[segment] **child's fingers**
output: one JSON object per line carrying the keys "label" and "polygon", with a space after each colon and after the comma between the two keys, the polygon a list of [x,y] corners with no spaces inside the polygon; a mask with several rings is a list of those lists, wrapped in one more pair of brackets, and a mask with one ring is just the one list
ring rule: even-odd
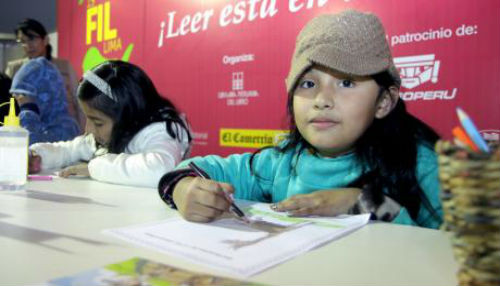
{"label": "child's fingers", "polygon": [[310,208],[314,206],[314,201],[310,199],[305,195],[297,195],[288,199],[277,204],[272,208],[276,211],[288,211],[288,212],[297,210],[305,208]]}
{"label": "child's fingers", "polygon": [[289,211],[288,214],[290,216],[301,217],[314,215],[318,215],[317,210],[318,209],[312,208],[302,208],[291,211]]}
{"label": "child's fingers", "polygon": [[222,197],[216,195],[215,192],[208,191],[197,189],[197,191],[193,193],[191,199],[187,198],[189,202],[186,208],[184,208],[183,215],[187,220],[195,222],[207,222],[212,220],[220,216],[224,211],[224,204],[228,206],[228,202]]}
{"label": "child's fingers", "polygon": [[59,176],[65,178],[70,176],[71,174],[72,176],[72,168],[70,167],[64,169],[59,172]]}
{"label": "child's fingers", "polygon": [[234,190],[233,186],[227,183],[218,182],[220,183],[218,183],[219,185],[222,189],[224,191],[231,194],[234,194]]}
{"label": "child's fingers", "polygon": [[232,185],[225,183],[219,183],[221,190],[225,198],[230,204],[234,202],[233,193],[234,193],[234,189],[232,186]]}
{"label": "child's fingers", "polygon": [[193,183],[196,187],[197,188],[201,190],[213,193],[215,195],[223,197],[221,185],[220,186],[221,183],[211,180],[198,177],[196,177],[193,181]]}
{"label": "child's fingers", "polygon": [[[231,197],[232,196],[228,195],[234,193],[233,188],[230,184],[224,183],[219,182],[207,179],[200,178],[196,178],[195,181],[197,188],[201,189],[201,190],[209,192],[213,194],[217,197],[222,198],[229,202],[230,204],[232,201]],[[212,204],[215,202],[211,201],[207,201],[206,199],[207,204]]]}
{"label": "child's fingers", "polygon": [[[199,177],[190,178],[181,180],[176,188],[178,190],[173,192],[174,198],[181,215],[189,221],[200,222],[208,222],[220,216],[229,209],[230,203],[224,194],[226,189],[231,192],[232,188],[230,185]],[[183,187],[185,191],[181,191]]]}
{"label": "child's fingers", "polygon": [[222,210],[217,209],[210,206],[200,205],[195,206],[192,210],[187,214],[202,217],[204,217],[212,220],[213,219],[218,217],[224,213],[224,211]]}
{"label": "child's fingers", "polygon": [[342,214],[347,212],[344,209],[332,206],[326,206],[322,207],[304,208],[303,208],[289,212],[287,213],[291,216],[299,217],[310,216],[334,216]]}
{"label": "child's fingers", "polygon": [[65,178],[69,177],[70,176],[79,175],[77,168],[73,167],[69,167],[60,171],[59,176]]}
{"label": "child's fingers", "polygon": [[322,207],[316,206],[312,206],[314,207],[304,207],[300,208],[290,211],[288,211],[288,215],[291,216],[297,217],[314,216],[334,216],[339,214],[341,213],[334,208],[329,206]]}
{"label": "child's fingers", "polygon": [[293,199],[288,199],[286,200],[276,204],[273,206],[273,210],[278,211],[292,211],[298,209],[299,206],[298,205],[297,201]]}
{"label": "child's fingers", "polygon": [[223,190],[228,186],[221,186],[218,182],[211,180],[201,178],[197,177],[192,180],[190,187],[193,198],[189,200],[191,200],[195,203],[217,209],[221,211],[226,211],[229,207],[229,202],[225,196]]}
{"label": "child's fingers", "polygon": [[41,157],[37,155],[31,155],[29,158],[29,164],[28,162],[29,167],[28,169],[30,174],[35,173],[37,173],[41,171]]}
{"label": "child's fingers", "polygon": [[35,151],[31,150],[28,150],[28,158],[30,159],[36,157],[40,157],[40,155],[38,155]]}
{"label": "child's fingers", "polygon": [[199,195],[197,199],[197,203],[204,206],[216,209],[223,212],[229,209],[230,203],[226,198],[226,197],[219,195],[224,192],[222,191],[215,192],[202,190],[203,191],[199,193]]}
{"label": "child's fingers", "polygon": [[184,218],[189,221],[194,222],[204,223],[212,221],[215,218],[204,217],[206,216],[195,214],[189,214],[190,215],[186,215]]}
{"label": "child's fingers", "polygon": [[74,175],[83,176],[89,176],[88,165],[84,163],[76,165],[73,166],[70,166],[60,171],[59,176],[62,177],[66,177]]}

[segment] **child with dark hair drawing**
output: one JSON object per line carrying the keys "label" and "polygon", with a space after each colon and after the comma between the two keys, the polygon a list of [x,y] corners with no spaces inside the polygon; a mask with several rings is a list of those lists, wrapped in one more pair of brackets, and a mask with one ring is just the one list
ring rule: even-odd
{"label": "child with dark hair drawing", "polygon": [[[373,219],[433,228],[438,228],[442,221],[436,154],[432,148],[439,137],[432,129],[406,111],[404,102],[399,98],[400,78],[394,64],[381,21],[373,14],[350,10],[335,14],[319,16],[311,20],[298,35],[290,69],[286,82],[291,129],[288,138],[276,147],[262,149],[255,153],[238,154],[223,158],[216,156],[196,157],[181,163],[176,170],[165,175],[159,185],[160,196],[170,206],[176,208],[185,219],[198,222],[207,222],[217,218],[229,210],[231,201],[223,193],[234,193],[235,198],[273,203],[272,208],[296,216],[371,213]],[[188,166],[189,161],[205,172],[210,179],[199,178]]]}
{"label": "child with dark hair drawing", "polygon": [[35,144],[30,147],[32,154],[30,161],[31,171],[37,171],[36,162],[41,160],[41,170],[67,167],[59,173],[64,177],[75,175],[89,176],[94,179],[105,182],[138,186],[156,187],[161,176],[175,167],[189,152],[191,137],[187,123],[179,112],[169,100],[160,96],[151,80],[143,70],[132,64],[119,61],[108,61],[85,73],[78,87],[78,99],[87,119],[86,134],[69,141],[46,144]]}

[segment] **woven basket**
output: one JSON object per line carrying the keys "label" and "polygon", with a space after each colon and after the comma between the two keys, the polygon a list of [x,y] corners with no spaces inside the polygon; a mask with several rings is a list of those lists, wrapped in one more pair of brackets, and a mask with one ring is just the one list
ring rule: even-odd
{"label": "woven basket", "polygon": [[442,190],[441,197],[444,214],[444,222],[442,228],[452,233],[452,241],[453,251],[460,268],[458,274],[459,285],[500,285],[500,149],[494,145],[491,154],[474,153],[445,141],[439,141],[436,145],[436,152],[438,153],[439,175]]}

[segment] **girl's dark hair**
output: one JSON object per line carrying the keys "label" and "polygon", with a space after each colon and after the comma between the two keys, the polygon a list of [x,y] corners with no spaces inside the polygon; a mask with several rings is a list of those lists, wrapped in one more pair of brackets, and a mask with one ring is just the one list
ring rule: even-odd
{"label": "girl's dark hair", "polygon": [[[47,36],[47,32],[45,28],[41,23],[36,20],[28,18],[18,24],[15,30],[16,37],[19,31],[20,31],[30,39],[32,39],[36,37],[40,37],[43,39]],[[46,59],[50,61],[52,58],[52,46],[49,44],[47,44],[46,49],[46,56],[45,54]]]}
{"label": "girl's dark hair", "polygon": [[[0,107],[0,121],[4,122],[3,121],[5,116],[7,116],[9,111],[9,104],[6,102],[9,102],[11,97],[10,90],[11,84],[12,82],[10,78],[5,74],[1,72],[0,73],[0,104],[5,104]],[[16,100],[15,103],[16,114],[20,113],[19,112],[19,108]]]}
{"label": "girl's dark hair", "polygon": [[[407,209],[412,219],[421,225],[425,222],[416,220],[421,206],[426,207],[433,216],[437,215],[426,196],[420,187],[416,178],[417,150],[418,145],[422,144],[432,149],[439,137],[433,129],[406,111],[405,101],[399,99],[393,110],[383,118],[375,120],[358,141],[355,146],[355,152],[364,169],[363,175],[353,184],[362,187],[366,187],[371,191],[376,204],[381,201],[385,190],[390,197],[394,199],[401,205]],[[389,72],[383,72],[372,76],[380,88],[379,97],[385,92],[389,92],[389,87],[397,85]]]}
{"label": "girl's dark hair", "polygon": [[106,146],[111,153],[122,153],[131,140],[141,129],[154,122],[165,122],[168,134],[179,141],[182,141],[182,129],[186,131],[190,143],[191,137],[186,121],[181,118],[180,113],[169,99],[160,96],[153,83],[144,71],[134,64],[121,61],[108,61],[92,69],[92,72],[109,84],[112,94],[116,98],[116,102],[104,94],[91,83],[84,79],[80,82],[77,93],[79,100],[100,111],[113,119],[114,123],[109,144]]}
{"label": "girl's dark hair", "polygon": [[[417,145],[423,144],[433,148],[435,142],[439,139],[439,135],[430,127],[406,111],[404,100],[398,100],[397,104],[389,114],[381,119],[376,119],[356,143],[354,151],[357,159],[362,165],[362,175],[348,187],[357,187],[370,190],[375,203],[380,203],[386,194],[395,200],[401,205],[407,209],[412,219],[421,224],[424,223],[417,220],[421,204],[428,209],[432,215],[436,215],[436,211],[432,207],[419,185],[416,176],[417,154]],[[288,96],[287,108],[290,119],[290,133],[287,141],[281,146],[273,147],[282,153],[300,146],[299,153],[307,149],[314,149],[301,135],[295,124],[293,109],[293,91]],[[390,87],[399,86],[398,81],[387,71],[371,76],[380,87],[379,97],[388,92]],[[250,165],[255,155],[260,150],[253,154]]]}
{"label": "girl's dark hair", "polygon": [[4,97],[8,99],[11,97],[10,92],[11,85],[12,81],[7,75],[2,72],[0,72],[0,95],[1,95],[3,99]]}

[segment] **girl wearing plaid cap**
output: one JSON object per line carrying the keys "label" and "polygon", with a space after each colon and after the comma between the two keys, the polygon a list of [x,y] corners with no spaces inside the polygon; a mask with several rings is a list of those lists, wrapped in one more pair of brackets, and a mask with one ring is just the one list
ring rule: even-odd
{"label": "girl wearing plaid cap", "polygon": [[186,122],[172,103],[167,99],[160,96],[154,85],[145,72],[135,65],[120,61],[108,61],[85,73],[77,91],[78,100],[87,119],[86,134],[65,142],[35,144],[31,146],[30,171],[35,171],[66,167],[59,174],[64,177],[73,175],[88,176],[96,180],[112,183],[150,187],[156,187],[162,175],[170,170],[188,155],[191,139],[190,133]]}
{"label": "girl wearing plaid cap", "polygon": [[[165,202],[178,210],[184,218],[191,221],[208,222],[229,210],[230,202],[221,190],[233,193],[235,198],[273,203],[272,208],[296,216],[371,213],[373,219],[433,228],[438,228],[442,221],[436,156],[432,148],[438,137],[432,129],[406,111],[404,102],[399,99],[400,78],[395,68],[382,24],[376,15],[349,10],[337,14],[320,16],[313,19],[304,27],[298,36],[289,74],[286,80],[291,131],[287,139],[276,147],[262,149],[255,153],[232,155],[226,158],[215,156],[197,157],[181,163],[176,171],[166,174],[160,183],[159,192]],[[199,178],[187,165],[191,161],[212,179]]]}

